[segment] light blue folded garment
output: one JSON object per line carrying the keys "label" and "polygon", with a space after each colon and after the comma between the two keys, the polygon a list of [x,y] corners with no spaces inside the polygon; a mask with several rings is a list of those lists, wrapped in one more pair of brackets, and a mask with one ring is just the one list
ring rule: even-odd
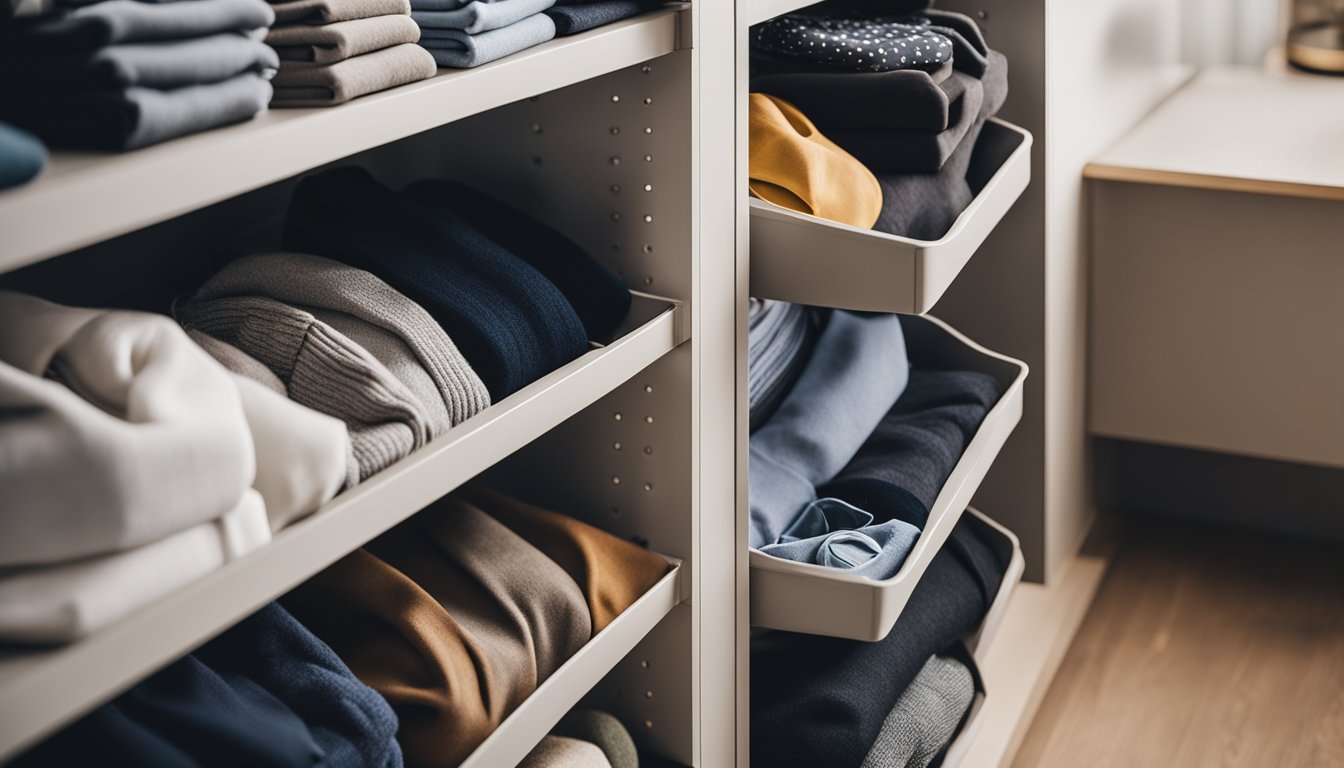
{"label": "light blue folded garment", "polygon": [[411,15],[413,20],[423,28],[450,29],[461,30],[469,34],[476,34],[505,27],[550,8],[556,0],[498,0],[494,2],[475,0],[460,8],[452,10],[429,11],[413,10]]}
{"label": "light blue folded garment", "polygon": [[774,557],[847,570],[864,577],[881,580],[895,575],[906,560],[920,534],[918,529],[904,521],[894,520],[875,525],[871,514],[838,499],[824,498],[808,504],[798,518],[780,537],[780,543],[762,547],[761,551]]}
{"label": "light blue folded garment", "polygon": [[31,134],[0,122],[0,189],[23,184],[37,176],[45,167],[47,160],[47,152],[41,141]]}
{"label": "light blue folded garment", "polygon": [[757,548],[778,542],[781,535],[816,496],[815,487],[835,476],[851,459],[903,392],[909,378],[909,364],[899,317],[895,315],[862,315],[836,310],[821,335],[804,372],[770,420],[751,435],[749,475],[750,545]]}
{"label": "light blue folded garment", "polygon": [[473,35],[460,30],[424,28],[419,44],[429,50],[440,67],[469,68],[481,65],[551,40],[555,35],[555,24],[548,16],[539,13],[504,27]]}

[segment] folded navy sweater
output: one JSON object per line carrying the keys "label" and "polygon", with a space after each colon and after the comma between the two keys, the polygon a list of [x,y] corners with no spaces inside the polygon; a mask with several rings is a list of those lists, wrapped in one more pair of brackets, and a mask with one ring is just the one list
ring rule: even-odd
{"label": "folded navy sweater", "polygon": [[593,2],[569,3],[559,3],[544,11],[555,23],[557,36],[572,35],[634,16],[657,7],[661,0],[597,0]]}
{"label": "folded navy sweater", "polygon": [[563,293],[537,269],[469,225],[465,219],[445,207],[429,208],[384,186],[359,167],[343,167],[308,176],[296,187],[284,226],[284,244],[287,249],[324,256],[370,271],[427,310],[446,330],[489,391],[494,403],[585,353],[588,344],[583,325]]}

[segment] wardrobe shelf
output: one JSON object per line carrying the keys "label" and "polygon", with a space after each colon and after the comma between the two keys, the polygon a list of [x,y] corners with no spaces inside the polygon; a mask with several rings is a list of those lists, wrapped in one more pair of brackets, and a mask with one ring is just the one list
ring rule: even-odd
{"label": "wardrobe shelf", "polygon": [[1031,133],[996,118],[987,122],[978,141],[967,177],[979,192],[943,238],[935,241],[916,240],[834,222],[791,211],[757,199],[750,200],[751,296],[812,305],[869,311],[921,314],[929,312],[1026,188],[1030,180]]}
{"label": "wardrobe shelf", "polygon": [[[444,495],[603,397],[678,346],[687,338],[685,310],[675,302],[635,292],[633,305],[615,342],[596,348],[458,425],[438,439],[326,504],[313,515],[278,533],[271,543],[86,639],[54,649],[4,648],[0,657],[0,761],[120,692],[155,670],[176,659]],[[607,655],[595,650],[587,662],[573,662],[575,679],[585,679]],[[631,635],[621,629],[599,647],[620,647]],[[669,594],[656,588],[652,603],[665,606]],[[635,613],[631,624],[641,626],[650,619],[643,611]]]}
{"label": "wardrobe shelf", "polygon": [[1020,541],[1014,533],[975,508],[968,508],[966,512],[974,516],[988,527],[1002,535],[1011,548],[1010,560],[995,597],[981,625],[973,635],[966,639],[966,645],[978,664],[983,664],[1006,615],[1012,595],[1022,578],[1025,568],[1025,559],[1020,546]]}
{"label": "wardrobe shelf", "polygon": [[680,579],[682,575],[679,562],[673,561],[677,568],[667,575],[567,661],[511,714],[463,763],[462,768],[488,768],[518,764],[583,697],[594,687],[681,601]]}
{"label": "wardrobe shelf", "polygon": [[1024,382],[1028,372],[1027,364],[980,347],[935,317],[905,317],[902,322],[911,365],[915,369],[979,371],[994,377],[1003,389],[999,401],[991,408],[952,471],[929,512],[928,520],[900,572],[886,580],[870,579],[837,569],[773,557],[753,548],[750,553],[750,613],[752,626],[876,642],[886,637],[932,559],[942,547],[1022,415]]}
{"label": "wardrobe shelf", "polygon": [[746,24],[754,25],[814,4],[820,0],[748,0],[745,5]]}
{"label": "wardrobe shelf", "polygon": [[184,214],[342,158],[494,108],[608,73],[673,52],[679,45],[679,10],[659,10],[570,37],[564,37],[470,70],[440,70],[435,77],[323,109],[270,110],[245,123],[214,130],[122,154],[56,153],[43,177],[27,185],[0,192],[0,272],[5,272]]}

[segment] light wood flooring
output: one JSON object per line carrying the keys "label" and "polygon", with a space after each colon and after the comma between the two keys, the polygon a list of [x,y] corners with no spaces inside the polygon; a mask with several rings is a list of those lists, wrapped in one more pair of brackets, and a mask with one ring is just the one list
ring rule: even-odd
{"label": "light wood flooring", "polygon": [[1015,759],[1015,768],[1189,767],[1344,767],[1344,545],[1318,543],[1137,518],[1129,523],[1113,563]]}

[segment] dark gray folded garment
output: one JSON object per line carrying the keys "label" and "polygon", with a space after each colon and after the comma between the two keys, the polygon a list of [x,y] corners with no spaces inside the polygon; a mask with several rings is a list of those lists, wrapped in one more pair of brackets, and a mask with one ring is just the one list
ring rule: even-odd
{"label": "dark gray folded garment", "polygon": [[660,0],[599,0],[579,4],[561,3],[545,11],[555,23],[558,36],[572,35],[641,14],[658,6]]}
{"label": "dark gray folded garment", "polygon": [[883,193],[883,208],[873,228],[878,231],[921,240],[936,240],[944,236],[973,199],[974,194],[966,178],[985,119],[997,112],[1007,97],[1007,61],[999,52],[991,51],[989,68],[984,79],[985,99],[981,109],[981,119],[972,126],[939,172],[931,174],[876,174]]}
{"label": "dark gray folded garment", "polygon": [[219,82],[242,74],[251,73],[270,78],[280,64],[276,52],[253,35],[234,32],[227,32],[193,39],[108,45],[89,52],[70,52],[47,55],[35,53],[29,57],[30,66],[23,70],[24,86],[32,88],[69,88],[80,90],[137,86],[159,89],[166,89]]}
{"label": "dark gray folded garment", "polygon": [[92,50],[102,46],[123,43],[187,39],[225,32],[236,32],[266,28],[274,22],[275,14],[265,0],[179,0],[175,2],[149,3],[136,0],[108,0],[99,3],[61,12],[53,16],[12,24],[5,32],[0,50],[35,50],[45,52]]}
{"label": "dark gray folded garment", "polygon": [[765,423],[787,395],[805,368],[823,323],[818,313],[807,307],[786,302],[752,299],[749,310],[748,394],[750,414],[750,428],[752,432]]}
{"label": "dark gray folded garment", "polygon": [[956,734],[975,697],[977,686],[972,660],[963,654],[964,661],[954,655],[939,655],[931,656],[883,722],[881,730],[862,764],[862,768],[924,768],[930,765]]}
{"label": "dark gray folded garment", "polygon": [[960,71],[956,71],[948,78],[963,95],[949,105],[947,129],[937,132],[919,130],[880,128],[863,129],[837,128],[826,130],[826,135],[876,174],[889,173],[937,173],[966,138],[972,127],[981,121],[985,97],[985,87],[982,81]]}
{"label": "dark gray folded garment", "polygon": [[413,9],[411,17],[421,28],[458,29],[472,35],[504,27],[541,12],[552,6],[556,0],[495,0],[491,2],[481,2],[477,0],[457,9],[447,10],[431,10]]}
{"label": "dark gray folded garment", "polygon": [[939,132],[946,130],[953,121],[948,113],[961,101],[968,79],[950,77],[953,69],[950,62],[932,73],[919,70],[899,70],[877,73],[844,73],[817,71],[779,71],[778,67],[758,66],[761,57],[753,56],[751,90],[779,97],[797,106],[829,138],[836,130],[897,130]]}
{"label": "dark gray folded garment", "polygon": [[330,64],[397,45],[417,42],[420,35],[419,27],[409,16],[392,14],[382,16],[316,25],[285,25],[272,28],[266,38],[266,43],[273,47],[281,60],[311,62],[317,64]]}
{"label": "dark gray folded garment", "polygon": [[953,58],[953,44],[948,38],[931,29],[927,21],[917,19],[899,20],[888,18],[850,18],[809,15],[807,11],[778,17],[751,27],[751,44],[753,48],[811,66],[822,66],[835,71],[876,72],[904,69],[936,69]]}
{"label": "dark gray folded garment", "polygon": [[281,2],[272,1],[276,25],[303,24],[318,25],[388,15],[410,15],[410,0],[285,0]]}
{"label": "dark gray folded garment", "polygon": [[423,28],[419,44],[429,50],[439,67],[457,68],[469,68],[490,62],[548,41],[554,38],[556,31],[555,24],[548,15],[539,13],[504,27],[473,35],[460,30]]}
{"label": "dark gray folded garment", "polygon": [[247,120],[264,110],[272,95],[271,83],[260,75],[246,74],[217,83],[191,86],[164,91],[139,87],[103,91],[30,93],[8,97],[0,107],[6,118],[38,135],[50,145],[73,149],[104,150],[125,150],[139,148],[193,133]]}
{"label": "dark gray folded garment", "polygon": [[437,71],[433,57],[417,44],[407,43],[329,64],[288,61],[283,63],[273,82],[275,90],[272,106],[289,107],[329,106],[344,103],[354,98],[432,77]]}
{"label": "dark gray folded garment", "polygon": [[912,369],[905,391],[850,461],[831,481],[818,488],[818,495],[839,498],[874,515],[877,520],[900,519],[922,528],[940,491],[988,412],[997,402],[1002,392],[998,382],[986,374],[968,371],[941,371]]}
{"label": "dark gray folded garment", "polygon": [[930,9],[921,15],[930,21],[932,29],[947,38],[953,45],[954,53],[953,64],[956,69],[976,77],[983,77],[989,65],[988,56],[990,50],[982,33],[977,24],[969,16],[953,12]]}
{"label": "dark gray folded garment", "polygon": [[47,152],[40,140],[26,132],[0,122],[0,189],[23,184],[37,176],[45,167],[47,160]]}

